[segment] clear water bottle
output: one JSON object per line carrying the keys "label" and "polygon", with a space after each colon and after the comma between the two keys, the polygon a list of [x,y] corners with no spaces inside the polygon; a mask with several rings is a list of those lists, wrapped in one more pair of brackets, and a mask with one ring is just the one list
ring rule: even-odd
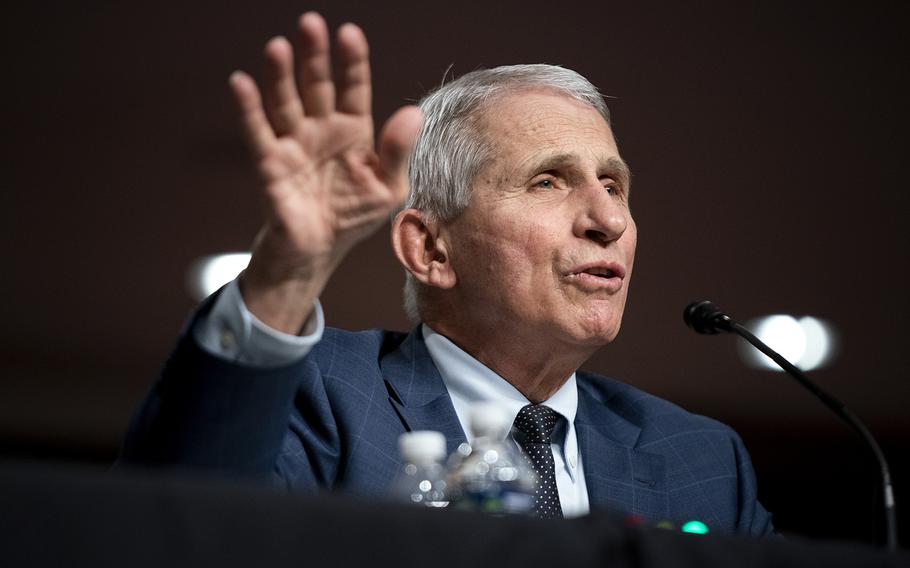
{"label": "clear water bottle", "polygon": [[441,433],[433,431],[415,431],[402,434],[399,438],[399,449],[405,464],[392,483],[391,492],[394,499],[399,502],[438,508],[448,506],[449,502],[445,467],[441,464],[446,456],[446,439]]}
{"label": "clear water bottle", "polygon": [[463,445],[450,457],[450,496],[457,509],[479,511],[497,514],[528,514],[532,511],[535,475],[512,442],[507,437],[511,427],[511,420],[504,410],[494,404],[483,403],[475,406],[470,414],[470,426],[474,440],[470,448]]}

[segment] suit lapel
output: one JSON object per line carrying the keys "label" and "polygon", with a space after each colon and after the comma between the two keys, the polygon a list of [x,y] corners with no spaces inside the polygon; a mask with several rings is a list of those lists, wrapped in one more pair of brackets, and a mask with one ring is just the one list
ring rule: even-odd
{"label": "suit lapel", "polygon": [[[592,380],[579,377],[579,404],[575,422],[591,509],[605,509],[642,516],[645,520],[657,521],[667,518],[668,510],[665,477],[665,464],[663,456],[646,452],[636,448],[642,428],[611,407],[609,394],[588,384]],[[382,371],[392,405],[408,431],[435,430],[445,434],[449,454],[467,440],[442,379],[426,348],[421,331],[418,326],[396,347],[391,349],[381,360]]]}
{"label": "suit lapel", "polygon": [[382,358],[381,367],[389,394],[389,399],[408,431],[425,430],[435,430],[444,434],[447,441],[447,450],[450,455],[460,444],[468,441],[456,414],[451,399],[439,373],[426,348],[419,325],[405,339],[398,347]]}
{"label": "suit lapel", "polygon": [[575,423],[584,467],[585,480],[592,509],[602,508],[618,512],[635,514],[649,520],[663,520],[668,513],[665,480],[665,466],[663,456],[649,453],[635,448],[641,432],[640,427],[610,408],[609,399],[601,396],[599,392],[579,380],[579,405]]}

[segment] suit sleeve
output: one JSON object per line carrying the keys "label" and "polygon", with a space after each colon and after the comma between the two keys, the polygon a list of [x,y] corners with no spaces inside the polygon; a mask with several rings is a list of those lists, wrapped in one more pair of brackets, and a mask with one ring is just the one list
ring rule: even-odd
{"label": "suit sleeve", "polygon": [[739,513],[736,532],[739,534],[760,537],[778,535],[772,524],[772,516],[762,505],[758,500],[756,475],[753,468],[750,457],[741,439],[734,433],[734,446],[737,462],[738,494],[739,498],[738,509]]}
{"label": "suit sleeve", "polygon": [[[132,423],[121,451],[119,464],[166,466],[213,471],[232,477],[295,479],[298,486],[324,485],[332,475],[331,465],[311,456],[337,452],[336,429],[316,363],[311,355],[278,367],[263,367],[227,360],[210,353],[198,345],[192,331],[199,319],[207,315],[215,299],[210,298],[196,312],[182,334],[174,351],[165,364],[161,374]],[[289,428],[296,398],[303,405],[307,422],[314,422],[312,429],[305,424],[294,433]],[[296,448],[292,456],[281,456],[288,447]]]}

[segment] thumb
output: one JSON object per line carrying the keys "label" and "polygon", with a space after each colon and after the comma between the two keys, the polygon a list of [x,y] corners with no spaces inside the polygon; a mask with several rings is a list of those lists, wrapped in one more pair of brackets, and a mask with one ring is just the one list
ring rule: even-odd
{"label": "thumb", "polygon": [[423,124],[423,113],[417,106],[409,105],[399,109],[387,120],[380,134],[378,144],[378,151],[382,178],[397,197],[403,200],[408,190],[408,176],[407,169],[409,157]]}

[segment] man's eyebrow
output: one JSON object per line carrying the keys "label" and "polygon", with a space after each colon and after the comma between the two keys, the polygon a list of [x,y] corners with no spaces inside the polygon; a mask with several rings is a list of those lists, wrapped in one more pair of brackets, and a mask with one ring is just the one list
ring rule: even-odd
{"label": "man's eyebrow", "polygon": [[[564,152],[560,153],[547,155],[536,161],[530,163],[526,171],[531,174],[535,174],[540,172],[558,169],[572,163],[576,162],[580,159],[577,154],[570,152]],[[603,164],[601,168],[607,172],[611,177],[614,177],[625,186],[628,187],[631,182],[631,172],[629,167],[625,161],[618,157],[613,156],[607,159]]]}
{"label": "man's eyebrow", "polygon": [[613,177],[619,178],[618,180],[628,189],[631,184],[631,170],[625,161],[617,157],[610,157],[606,162],[608,170],[612,173]]}
{"label": "man's eyebrow", "polygon": [[569,152],[564,152],[555,154],[548,154],[530,163],[527,169],[529,173],[535,173],[545,171],[558,169],[578,160],[577,154]]}

